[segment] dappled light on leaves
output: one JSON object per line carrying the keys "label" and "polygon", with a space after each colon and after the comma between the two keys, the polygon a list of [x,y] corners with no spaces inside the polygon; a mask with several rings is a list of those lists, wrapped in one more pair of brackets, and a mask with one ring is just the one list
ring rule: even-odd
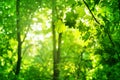
{"label": "dappled light on leaves", "polygon": [[0,3],[0,20],[1,18],[0,25],[0,80],[58,80],[116,80],[120,79],[120,39],[120,8],[120,4],[119,0],[80,0],[82,1],[76,0],[51,0],[53,1],[47,0],[16,0],[6,1],[2,0]]}

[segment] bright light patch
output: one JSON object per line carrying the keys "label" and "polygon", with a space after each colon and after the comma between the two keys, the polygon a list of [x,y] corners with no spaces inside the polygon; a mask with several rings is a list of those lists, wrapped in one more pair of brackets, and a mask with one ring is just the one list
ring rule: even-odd
{"label": "bright light patch", "polygon": [[63,44],[64,42],[65,41],[60,42]]}
{"label": "bright light patch", "polygon": [[38,38],[38,40],[44,41],[44,36],[43,35],[39,35]]}
{"label": "bright light patch", "polygon": [[44,35],[40,34],[42,35],[35,35],[35,33],[32,37],[32,39],[34,42],[43,41],[44,41]]}
{"label": "bright light patch", "polygon": [[92,14],[90,14],[88,9],[86,7],[85,9],[85,13],[90,16]]}
{"label": "bright light patch", "polygon": [[98,12],[100,10],[99,6],[95,5],[97,6],[95,7]]}
{"label": "bright light patch", "polygon": [[32,30],[35,31],[41,31],[42,29],[42,23],[35,23],[30,26],[32,26]]}
{"label": "bright light patch", "polygon": [[50,25],[49,21],[46,21],[46,24],[47,28],[50,28],[51,24]]}
{"label": "bright light patch", "polygon": [[31,19],[34,21],[38,21],[38,19],[36,18]]}
{"label": "bright light patch", "polygon": [[90,25],[89,24],[88,20],[84,19],[81,19],[82,23],[85,23],[86,25]]}
{"label": "bright light patch", "polygon": [[67,9],[67,12],[70,12],[71,10],[71,8],[69,6]]}
{"label": "bright light patch", "polygon": [[53,11],[49,9],[47,12],[49,14],[53,13],[51,12]]}
{"label": "bright light patch", "polygon": [[48,35],[47,33],[45,37],[48,38],[52,35],[52,33],[48,33]]}

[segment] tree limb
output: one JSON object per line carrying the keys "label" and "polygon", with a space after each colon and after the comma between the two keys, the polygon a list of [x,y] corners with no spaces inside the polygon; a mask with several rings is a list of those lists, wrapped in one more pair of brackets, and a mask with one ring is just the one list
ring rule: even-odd
{"label": "tree limb", "polygon": [[[84,3],[88,9],[92,16],[96,22],[97,23],[101,26],[102,26],[101,29],[103,27],[105,30],[105,26],[101,24],[100,23],[93,14],[88,5],[85,1],[86,0],[83,0]],[[113,41],[111,36],[109,32],[108,31],[104,33],[108,34],[107,35],[110,41],[110,42],[114,48],[116,47],[115,43]],[[117,50],[116,52],[119,57],[119,54]],[[120,2],[119,3],[120,5]],[[120,62],[120,59],[119,60]]]}
{"label": "tree limb", "polygon": [[[96,18],[90,9],[88,5],[85,1],[86,0],[83,0],[84,3],[88,9],[92,16],[96,22],[97,23],[101,26],[103,26],[104,28],[104,26],[100,24],[100,23]],[[108,33],[110,32],[105,33],[107,34],[110,41],[113,47],[115,47],[115,45],[110,34]]]}
{"label": "tree limb", "polygon": [[20,42],[23,43],[24,42],[27,35],[29,31],[30,27],[28,27],[26,31],[26,33],[22,41]]}
{"label": "tree limb", "polygon": [[88,9],[95,21],[100,25],[101,25],[94,15],[93,14],[89,7],[87,3],[83,0],[84,3]]}

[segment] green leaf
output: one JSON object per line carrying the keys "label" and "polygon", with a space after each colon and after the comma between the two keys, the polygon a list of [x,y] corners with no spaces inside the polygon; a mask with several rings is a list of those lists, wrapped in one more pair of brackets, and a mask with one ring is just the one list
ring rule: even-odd
{"label": "green leaf", "polygon": [[83,38],[85,41],[89,38],[90,34],[90,32],[87,32],[83,37]]}
{"label": "green leaf", "polygon": [[59,20],[56,22],[55,23],[56,28],[55,28],[58,33],[61,33],[65,31],[66,30],[66,26],[65,25],[61,20]]}

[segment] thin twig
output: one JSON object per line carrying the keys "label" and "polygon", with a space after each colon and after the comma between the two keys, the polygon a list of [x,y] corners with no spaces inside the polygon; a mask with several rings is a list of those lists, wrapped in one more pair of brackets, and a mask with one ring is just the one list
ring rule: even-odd
{"label": "thin twig", "polygon": [[26,31],[25,35],[22,41],[20,42],[23,43],[24,42],[29,31],[30,27],[28,27]]}
{"label": "thin twig", "polygon": [[90,12],[95,21],[100,25],[101,25],[94,15],[93,14],[89,7],[87,3],[83,0],[84,3]]}

